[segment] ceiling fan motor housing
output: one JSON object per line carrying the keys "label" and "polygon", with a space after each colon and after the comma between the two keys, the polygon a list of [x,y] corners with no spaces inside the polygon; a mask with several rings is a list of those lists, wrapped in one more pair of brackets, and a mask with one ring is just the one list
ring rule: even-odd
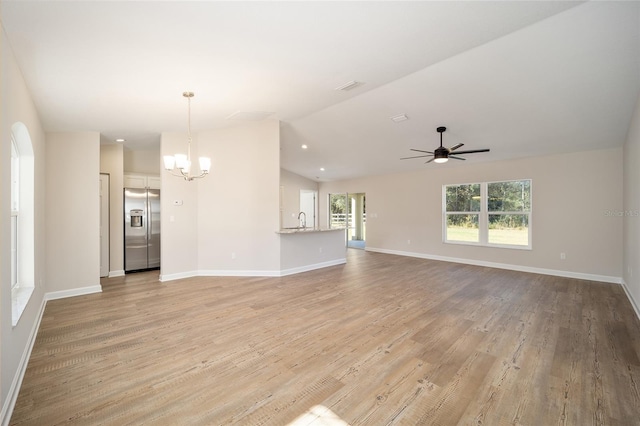
{"label": "ceiling fan motor housing", "polygon": [[447,159],[449,155],[449,151],[448,149],[443,147],[438,147],[434,152],[434,157],[436,160],[439,159]]}

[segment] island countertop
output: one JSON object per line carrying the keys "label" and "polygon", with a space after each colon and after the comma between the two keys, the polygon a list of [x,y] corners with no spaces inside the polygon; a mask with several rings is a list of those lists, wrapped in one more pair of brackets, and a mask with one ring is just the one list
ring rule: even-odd
{"label": "island countertop", "polygon": [[344,231],[344,228],[330,228],[332,229],[324,228],[284,228],[275,232],[278,234],[304,234],[321,232],[340,231]]}

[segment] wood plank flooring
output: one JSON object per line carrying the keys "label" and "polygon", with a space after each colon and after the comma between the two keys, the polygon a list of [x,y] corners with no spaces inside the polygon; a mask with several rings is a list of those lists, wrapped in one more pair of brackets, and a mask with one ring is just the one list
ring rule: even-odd
{"label": "wood plank flooring", "polygon": [[349,250],[347,264],[281,278],[194,278],[159,284],[157,271],[102,280],[103,293],[48,302],[11,421],[15,425],[227,425],[390,425],[640,425],[640,324],[620,285],[523,273],[354,250]]}

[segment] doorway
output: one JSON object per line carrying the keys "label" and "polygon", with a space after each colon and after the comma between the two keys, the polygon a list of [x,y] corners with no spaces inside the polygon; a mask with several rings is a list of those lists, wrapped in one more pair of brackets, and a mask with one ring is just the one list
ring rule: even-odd
{"label": "doorway", "polygon": [[[308,228],[317,228],[317,215],[316,213],[317,209],[317,205],[316,201],[317,197],[317,191],[311,190],[301,189],[299,201],[300,201],[300,212],[304,214],[304,226]],[[299,226],[302,226],[301,215],[299,213]]]}
{"label": "doorway", "polygon": [[365,249],[366,233],[366,198],[365,193],[348,193],[347,196],[348,219],[347,234],[347,247],[361,249]]}
{"label": "doorway", "polygon": [[346,246],[350,248],[364,249],[366,245],[366,193],[344,193],[342,194],[329,194],[329,227],[333,229],[341,228],[346,229]]}

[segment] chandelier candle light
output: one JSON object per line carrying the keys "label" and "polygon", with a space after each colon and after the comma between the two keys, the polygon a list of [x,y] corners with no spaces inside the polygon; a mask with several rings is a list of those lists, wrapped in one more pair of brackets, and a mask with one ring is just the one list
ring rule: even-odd
{"label": "chandelier candle light", "polygon": [[190,107],[191,98],[194,96],[194,92],[183,92],[183,96],[187,98],[188,102],[188,137],[187,154],[176,154],[173,156],[165,156],[163,157],[165,169],[170,172],[173,176],[182,177],[187,181],[191,181],[198,178],[203,178],[209,173],[211,165],[211,159],[207,157],[199,157],[199,163],[201,171],[199,175],[191,175],[191,146],[192,138],[191,134]]}

